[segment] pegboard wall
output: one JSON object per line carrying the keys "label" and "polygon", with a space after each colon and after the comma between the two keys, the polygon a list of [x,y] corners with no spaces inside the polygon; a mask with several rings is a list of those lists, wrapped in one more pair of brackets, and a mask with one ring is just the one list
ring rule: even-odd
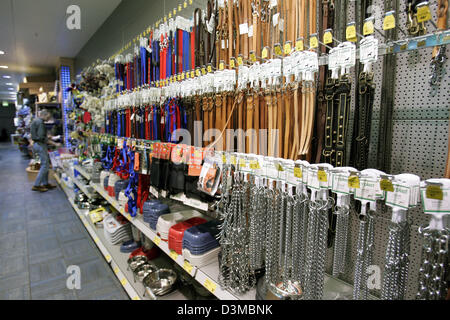
{"label": "pegboard wall", "polygon": [[[450,58],[444,63],[446,72],[434,96],[428,82],[431,75],[431,63],[432,48],[423,49],[396,54],[396,69],[385,71],[395,73],[392,141],[384,142],[392,145],[390,174],[411,173],[420,176],[422,180],[443,177],[447,158],[450,101],[449,97],[450,87]],[[418,276],[421,260],[422,240],[418,232],[418,227],[429,222],[420,205],[408,212],[408,221],[411,225],[410,264],[406,299],[415,299],[418,285]],[[369,167],[376,168],[377,162],[379,128],[384,56],[380,56],[378,62],[373,65],[375,89],[369,156]],[[392,210],[379,201],[376,217],[375,230],[375,247],[372,264],[379,266],[383,278],[384,270],[385,256]],[[351,214],[347,252],[347,261],[345,271],[339,278],[353,285],[354,268],[359,220],[356,214]],[[405,1],[398,0],[398,10],[397,26],[405,32],[397,31],[398,39],[407,39]],[[355,105],[355,87],[356,71],[351,74],[352,81],[351,110],[347,135],[347,141],[351,141],[353,128]],[[355,12],[359,1],[355,0],[336,0],[348,2],[346,23],[357,20]],[[384,0],[373,0],[375,21],[382,18],[380,13],[384,12]],[[333,259],[333,247],[327,251],[327,272],[331,275]],[[432,19],[436,22],[437,1],[430,1]],[[387,40],[376,32],[375,35],[381,44]],[[435,29],[430,22],[425,25],[431,33]],[[370,293],[379,297],[381,290],[374,290]],[[351,146],[348,142],[347,147],[349,158]],[[447,48],[447,58],[450,53]]]}

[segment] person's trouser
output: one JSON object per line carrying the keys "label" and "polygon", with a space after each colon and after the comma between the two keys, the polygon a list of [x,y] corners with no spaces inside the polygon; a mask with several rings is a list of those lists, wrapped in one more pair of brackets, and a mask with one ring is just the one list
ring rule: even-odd
{"label": "person's trouser", "polygon": [[35,187],[42,185],[48,185],[48,180],[49,162],[47,146],[45,144],[39,143],[34,143],[33,146],[33,152],[39,156],[40,160],[40,169],[34,185]]}

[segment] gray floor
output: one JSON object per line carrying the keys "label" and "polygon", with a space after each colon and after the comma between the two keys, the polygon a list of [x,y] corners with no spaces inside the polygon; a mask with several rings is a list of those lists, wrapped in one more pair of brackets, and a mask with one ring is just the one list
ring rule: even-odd
{"label": "gray floor", "polygon": [[[23,299],[69,299],[73,300],[102,299],[115,299],[126,300],[128,296],[68,202],[63,191],[58,188],[43,194],[31,191],[32,183],[28,181],[25,169],[29,161],[23,158],[17,147],[9,144],[0,144],[0,300]],[[81,290],[69,290],[66,286],[67,277],[66,270],[69,265],[78,265],[81,270]]]}

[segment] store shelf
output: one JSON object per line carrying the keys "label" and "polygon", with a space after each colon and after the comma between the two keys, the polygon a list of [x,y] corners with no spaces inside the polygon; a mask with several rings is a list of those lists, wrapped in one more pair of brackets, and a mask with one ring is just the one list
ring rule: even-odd
{"label": "store shelf", "polygon": [[65,171],[67,175],[71,178],[75,185],[77,185],[80,190],[89,198],[92,198],[93,196],[92,192],[89,192],[87,188],[87,185],[83,183],[76,178],[74,176],[70,171]]}
{"label": "store shelf", "polygon": [[84,177],[88,180],[91,180],[91,175],[82,167],[78,165],[75,165],[74,168],[76,170]]}
{"label": "store shelf", "polygon": [[[133,300],[150,300],[144,295],[145,289],[143,284],[138,281],[135,281],[132,272],[128,268],[127,260],[129,255],[120,252],[120,247],[117,245],[112,245],[107,242],[102,231],[104,229],[98,230],[88,217],[88,210],[80,210],[75,204],[73,200],[73,192],[63,184],[61,180],[57,177],[57,182],[59,183],[66,194],[70,203],[82,222],[88,232],[103,255],[106,261],[110,264],[113,271],[129,296]],[[186,297],[182,293],[176,290],[171,293],[158,298],[158,300],[186,300]],[[156,264],[161,264],[161,262]]]}

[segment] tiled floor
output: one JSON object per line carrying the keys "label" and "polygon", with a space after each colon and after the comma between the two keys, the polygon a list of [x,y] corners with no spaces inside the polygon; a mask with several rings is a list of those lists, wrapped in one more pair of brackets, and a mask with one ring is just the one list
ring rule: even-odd
{"label": "tiled floor", "polygon": [[[0,300],[11,299],[31,299],[35,300],[46,299],[114,299],[127,300],[128,296],[90,237],[61,190],[57,189],[42,194],[31,191],[32,183],[28,181],[25,169],[29,160],[23,159],[17,147],[10,144],[0,144]],[[81,290],[69,290],[65,284],[69,275],[65,272],[70,265],[78,265],[81,271]]]}

